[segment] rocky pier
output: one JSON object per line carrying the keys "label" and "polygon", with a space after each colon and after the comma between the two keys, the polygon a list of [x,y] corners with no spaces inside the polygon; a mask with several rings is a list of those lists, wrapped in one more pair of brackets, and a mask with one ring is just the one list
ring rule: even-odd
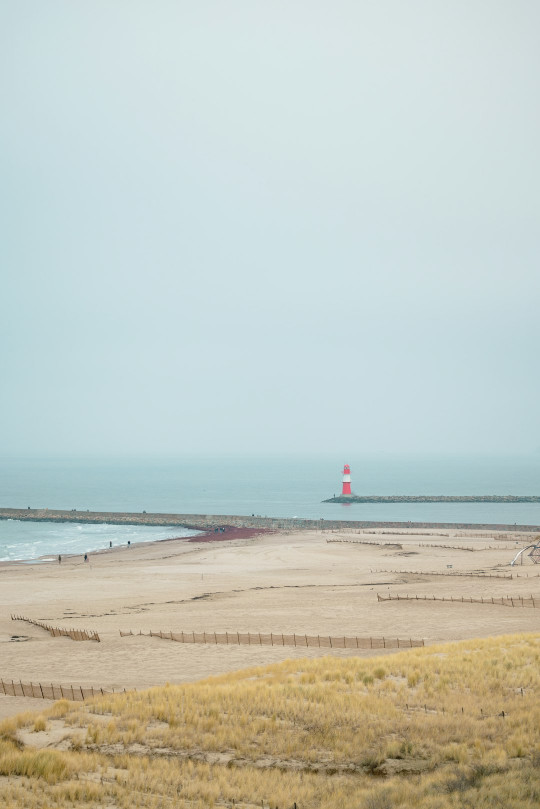
{"label": "rocky pier", "polygon": [[325,503],[381,503],[385,504],[392,503],[540,503],[540,496],[530,495],[465,495],[461,496],[449,495],[386,495],[382,496],[374,495],[342,495],[321,501]]}
{"label": "rocky pier", "polygon": [[[57,522],[123,525],[127,524],[169,527],[183,527],[208,532],[220,527],[263,529],[275,531],[322,530],[366,528],[435,528],[508,531],[520,532],[540,532],[540,525],[413,522],[404,521],[343,520],[325,519],[279,518],[243,515],[211,515],[164,513],[128,512],[100,512],[75,510],[0,508],[0,519],[24,520],[38,522]],[[365,502],[389,502],[380,499]],[[340,502],[338,497],[330,502]],[[420,500],[409,500],[409,502],[423,502]]]}

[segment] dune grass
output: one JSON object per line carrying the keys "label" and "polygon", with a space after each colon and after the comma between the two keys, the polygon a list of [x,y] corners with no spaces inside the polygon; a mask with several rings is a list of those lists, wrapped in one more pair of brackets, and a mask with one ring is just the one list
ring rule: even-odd
{"label": "dune grass", "polygon": [[[82,705],[61,701],[38,717],[26,715],[0,724],[0,789],[6,807],[113,807],[203,807],[213,806],[264,807],[337,807],[361,809],[450,809],[454,807],[494,807],[522,809],[540,804],[540,635],[528,634],[478,640],[412,650],[380,658],[296,660],[213,678],[203,682],[100,697]],[[17,745],[17,729],[42,730],[57,719],[84,736],[80,751],[34,750]]]}

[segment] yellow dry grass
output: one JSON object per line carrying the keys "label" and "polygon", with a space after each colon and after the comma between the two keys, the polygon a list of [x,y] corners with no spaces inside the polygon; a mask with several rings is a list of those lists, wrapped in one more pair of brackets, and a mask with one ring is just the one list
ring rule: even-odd
{"label": "yellow dry grass", "polygon": [[[5,807],[35,809],[49,807],[180,807],[291,807],[295,801],[300,809],[332,807],[363,809],[485,807],[520,809],[540,804],[540,635],[527,634],[469,641],[404,652],[382,658],[297,660],[222,676],[199,683],[97,698],[83,705],[61,701],[43,716],[20,716],[1,725],[0,786]],[[82,729],[84,741],[70,752],[24,749],[17,745],[17,729],[42,730],[62,718],[68,732]]]}

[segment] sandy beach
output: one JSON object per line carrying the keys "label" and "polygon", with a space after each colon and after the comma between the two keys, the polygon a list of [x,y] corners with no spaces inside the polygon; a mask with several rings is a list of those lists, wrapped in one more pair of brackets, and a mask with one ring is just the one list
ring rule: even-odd
{"label": "sandy beach", "polygon": [[[508,567],[518,549],[531,542],[531,534],[461,530],[433,532],[356,531],[276,533],[212,542],[173,540],[119,548],[90,555],[86,564],[81,556],[63,559],[62,563],[13,563],[0,565],[0,677],[9,681],[57,683],[120,689],[197,680],[215,674],[295,657],[381,653],[351,650],[258,646],[188,645],[146,636],[120,637],[120,631],[273,632],[423,639],[428,643],[539,629],[540,609],[434,601],[377,601],[377,593],[461,598],[540,597],[540,569],[527,559],[522,566]],[[66,637],[54,637],[39,627],[11,619],[12,612],[59,627],[96,630],[102,642],[76,642]],[[27,709],[38,710],[44,701],[0,696],[0,717]]]}

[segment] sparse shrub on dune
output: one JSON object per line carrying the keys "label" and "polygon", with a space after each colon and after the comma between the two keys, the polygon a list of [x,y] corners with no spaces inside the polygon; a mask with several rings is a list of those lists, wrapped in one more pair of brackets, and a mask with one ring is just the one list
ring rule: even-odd
{"label": "sparse shrub on dune", "polygon": [[61,718],[65,717],[68,713],[70,708],[70,703],[65,699],[61,699],[56,702],[48,712],[48,715],[52,718]]}
{"label": "sparse shrub on dune", "polygon": [[64,755],[56,751],[27,749],[22,750],[15,744],[5,740],[0,747],[0,775],[9,776],[25,776],[32,779],[41,779],[50,785],[65,779],[75,772],[80,765],[80,761],[75,758]]}
{"label": "sparse shrub on dune", "polygon": [[47,721],[43,715],[39,715],[34,721],[34,732],[45,731],[47,728]]}

